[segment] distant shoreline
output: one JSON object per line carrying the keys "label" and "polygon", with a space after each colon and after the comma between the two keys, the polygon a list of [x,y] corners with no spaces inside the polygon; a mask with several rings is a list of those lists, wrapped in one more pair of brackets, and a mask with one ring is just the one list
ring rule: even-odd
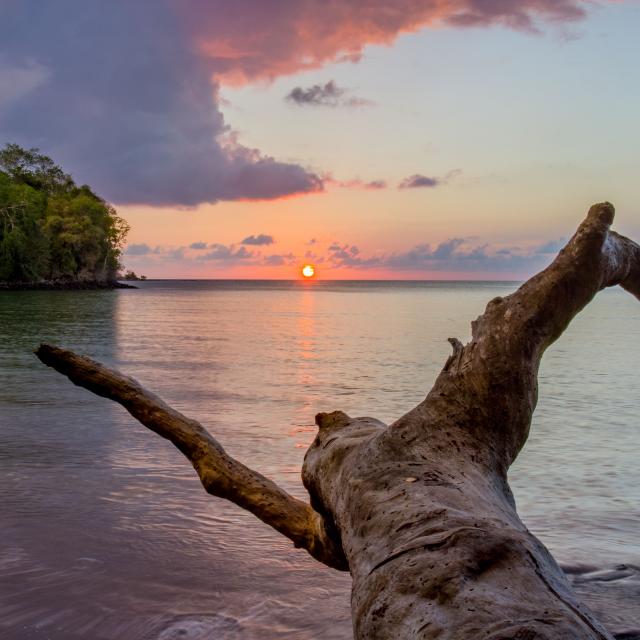
{"label": "distant shoreline", "polygon": [[138,289],[134,285],[122,283],[117,281],[109,282],[87,281],[43,281],[30,283],[18,282],[0,282],[0,291],[42,290],[102,290],[125,289]]}

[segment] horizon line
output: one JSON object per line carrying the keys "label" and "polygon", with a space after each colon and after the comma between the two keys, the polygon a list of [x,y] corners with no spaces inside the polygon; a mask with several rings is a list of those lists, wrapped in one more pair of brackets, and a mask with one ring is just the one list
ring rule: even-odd
{"label": "horizon line", "polygon": [[127,283],[132,282],[156,282],[161,281],[204,282],[218,281],[249,282],[298,282],[313,285],[314,283],[327,282],[473,282],[484,283],[488,282],[505,283],[513,283],[524,282],[526,279],[489,279],[433,278],[422,279],[418,278],[333,278],[312,279],[292,278],[193,278],[171,277],[146,277],[145,279],[133,280],[117,279],[117,282]]}

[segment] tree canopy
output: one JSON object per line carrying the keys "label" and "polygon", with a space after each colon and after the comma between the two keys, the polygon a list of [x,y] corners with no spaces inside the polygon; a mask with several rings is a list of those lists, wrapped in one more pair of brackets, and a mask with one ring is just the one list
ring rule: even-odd
{"label": "tree canopy", "polygon": [[108,282],[115,280],[124,241],[129,227],[110,204],[99,197],[86,185],[80,186],[47,156],[40,153],[38,149],[25,149],[15,144],[8,144],[0,152],[0,281],[15,283],[32,283],[46,281]]}

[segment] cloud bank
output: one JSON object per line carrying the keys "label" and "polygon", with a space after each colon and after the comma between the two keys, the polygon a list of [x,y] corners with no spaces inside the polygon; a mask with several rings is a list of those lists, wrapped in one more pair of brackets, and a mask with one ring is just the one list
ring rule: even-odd
{"label": "cloud bank", "polygon": [[511,276],[515,274],[530,274],[543,267],[558,252],[550,248],[563,246],[563,240],[551,242],[539,247],[524,249],[517,247],[493,247],[488,244],[474,244],[463,238],[452,238],[433,246],[427,243],[422,243],[403,251],[365,256],[355,245],[333,243],[327,249],[325,261],[334,269],[381,270],[391,273],[421,273],[446,272],[465,273],[472,277],[475,272],[485,273],[489,272]]}
{"label": "cloud bank", "polygon": [[[173,270],[177,266],[189,271],[194,268],[205,269],[200,273],[211,275],[210,269],[217,270],[228,268],[247,267],[254,271],[256,267],[299,267],[307,261],[322,266],[325,273],[329,270],[347,272],[351,278],[354,272],[361,276],[371,273],[385,277],[432,277],[436,274],[457,274],[462,277],[474,278],[478,274],[490,274],[508,279],[528,276],[546,266],[566,243],[566,239],[558,239],[541,245],[525,247],[492,245],[488,243],[480,244],[470,238],[451,238],[437,244],[420,243],[401,251],[367,253],[354,244],[335,241],[329,243],[307,242],[313,249],[306,249],[300,254],[292,253],[266,254],[258,243],[249,249],[243,244],[226,244],[197,241],[186,247],[151,247],[146,244],[130,245],[124,255],[127,266],[143,271],[170,263]],[[255,239],[261,236],[248,236]]]}
{"label": "cloud bank", "polygon": [[107,198],[118,203],[193,206],[206,201],[270,199],[323,191],[323,181],[315,171],[294,162],[281,162],[266,153],[240,145],[222,116],[218,94],[219,83],[242,83],[265,80],[343,60],[357,61],[368,44],[389,44],[401,33],[416,31],[429,25],[482,26],[498,24],[533,32],[540,21],[563,22],[581,19],[588,3],[584,0],[274,0],[135,0],[55,0],[3,0],[0,27],[2,54],[0,62],[0,140],[38,147],[58,160],[82,182],[89,182]]}
{"label": "cloud bank", "polygon": [[135,2],[94,0],[43,2],[37,0],[3,1],[0,36],[3,52],[0,79],[13,78],[13,91],[0,99],[0,140],[15,141],[28,147],[39,146],[74,174],[79,181],[90,183],[98,192],[114,202],[189,206],[222,200],[261,200],[321,191],[324,187],[319,176],[301,165],[279,161],[259,151],[242,146],[231,133],[219,108],[213,66],[194,51],[190,36],[177,26],[172,2],[141,0]]}

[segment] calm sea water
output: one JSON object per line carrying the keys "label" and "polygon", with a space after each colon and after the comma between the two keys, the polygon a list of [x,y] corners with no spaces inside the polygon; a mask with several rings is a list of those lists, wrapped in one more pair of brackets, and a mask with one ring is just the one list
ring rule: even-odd
{"label": "calm sea water", "polygon": [[[449,353],[448,336],[468,339],[469,323],[492,297],[510,292],[512,283],[301,283],[156,281],[141,283],[140,289],[105,292],[0,292],[0,639],[121,639],[133,640],[306,639],[347,640],[352,637],[349,610],[350,577],[325,568],[238,507],[204,494],[190,466],[173,447],[139,425],[119,407],[74,386],[36,360],[31,351],[43,340],[69,347],[120,368],[211,429],[231,454],[276,480],[296,496],[305,497],[299,476],[303,455],[315,435],[314,413],[338,409],[391,422],[423,398]],[[640,304],[619,289],[601,293],[545,357],[540,376],[540,398],[531,437],[510,475],[523,520],[551,549],[586,599],[622,638],[640,637],[640,424]]]}

